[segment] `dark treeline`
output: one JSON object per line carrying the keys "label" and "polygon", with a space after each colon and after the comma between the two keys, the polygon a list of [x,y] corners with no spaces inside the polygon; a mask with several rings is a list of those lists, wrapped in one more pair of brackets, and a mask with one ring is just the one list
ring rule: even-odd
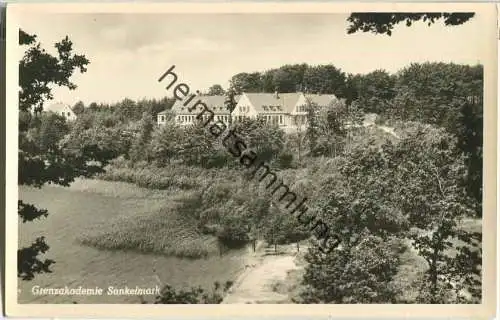
{"label": "dark treeline", "polygon": [[86,105],[81,101],[75,104],[72,108],[77,115],[81,115],[86,110],[94,112],[103,112],[121,122],[137,121],[141,119],[144,111],[154,117],[161,111],[170,109],[173,105],[176,99],[165,97],[161,99],[143,99],[136,101],[126,98],[119,102],[113,103],[100,103],[92,102]]}

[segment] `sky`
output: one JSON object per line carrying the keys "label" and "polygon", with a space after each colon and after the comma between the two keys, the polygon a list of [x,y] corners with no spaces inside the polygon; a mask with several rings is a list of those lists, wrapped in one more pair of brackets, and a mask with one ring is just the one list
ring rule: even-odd
{"label": "sky", "polygon": [[323,64],[332,64],[348,73],[367,73],[377,69],[385,69],[392,73],[414,62],[437,61],[470,64],[484,63],[486,39],[480,36],[488,23],[482,15],[477,15],[469,22],[461,26],[445,27],[441,21],[429,27],[421,22],[410,27],[398,25],[391,36],[366,33],[346,34],[348,14],[329,13],[325,14],[93,14],[74,14],[49,14],[23,15],[20,26],[30,34],[36,34],[43,47],[54,53],[53,44],[68,35],[73,44],[75,53],[84,54],[90,61],[87,72],[82,74],[76,73],[71,79],[79,88],[71,91],[65,88],[54,88],[54,100],[72,105],[80,100],[87,104],[94,102],[115,102],[123,99],[158,98],[172,95],[158,79],[173,64],[180,81],[185,82],[193,90],[205,90],[213,84],[221,84],[225,89],[231,76],[240,72],[263,71],[286,64],[305,63],[312,65]]}

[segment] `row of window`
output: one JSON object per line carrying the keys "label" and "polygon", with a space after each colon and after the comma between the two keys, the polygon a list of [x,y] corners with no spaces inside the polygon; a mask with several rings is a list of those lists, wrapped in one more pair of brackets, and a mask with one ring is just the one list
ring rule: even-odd
{"label": "row of window", "polygon": [[249,112],[249,106],[241,106],[240,105],[239,110],[241,113],[245,113]]}
{"label": "row of window", "polygon": [[297,111],[300,112],[307,112],[307,108],[306,105],[301,105],[297,107]]}
{"label": "row of window", "polygon": [[181,116],[177,116],[177,121],[180,123],[194,123],[194,121],[196,117],[195,115],[179,115]]}
{"label": "row of window", "polygon": [[[177,116],[177,121],[180,123],[194,123],[196,118],[196,115],[179,115],[181,116]],[[215,116],[214,117],[214,121],[221,121],[225,123],[228,123],[229,121],[229,116],[227,115],[217,115]],[[203,120],[205,121],[209,119],[209,116],[205,116],[207,115],[203,116]],[[164,119],[160,117],[160,121],[164,121]]]}
{"label": "row of window", "polygon": [[284,125],[284,120],[283,115],[261,115],[258,117],[264,119],[266,123],[271,124],[275,124]]}
{"label": "row of window", "polygon": [[268,110],[273,111],[282,111],[282,110],[281,106],[277,105],[276,106],[270,105],[264,105],[262,106],[263,110],[268,111]]}
{"label": "row of window", "polygon": [[[279,125],[281,126],[285,125],[285,120],[283,115],[259,115],[257,118],[264,119],[267,124]],[[196,115],[178,115],[177,118],[177,122],[183,124],[190,124],[196,122]],[[304,125],[308,123],[306,115],[298,115],[293,117],[292,122],[295,125]],[[215,115],[213,121],[221,121],[225,123],[229,123],[229,115]],[[238,116],[233,117],[233,121],[242,121],[247,116]],[[209,121],[210,117],[207,115],[202,115],[203,121]],[[166,118],[164,115],[160,115],[160,122],[164,122]]]}
{"label": "row of window", "polygon": [[[282,106],[276,105],[263,105],[262,107],[264,111],[283,111]],[[251,107],[247,106],[239,106],[239,112],[242,113],[248,113]],[[307,106],[305,105],[301,105],[297,107],[297,111],[300,112],[307,112]],[[226,108],[221,106],[220,105],[219,110],[223,110]],[[181,108],[181,112],[185,110],[185,108]],[[217,107],[212,108],[217,110]]]}
{"label": "row of window", "polygon": [[[273,124],[284,125],[285,123],[283,115],[260,115],[259,118],[264,119],[267,124]],[[177,118],[178,123],[195,123],[196,115],[178,115]],[[214,121],[221,121],[225,123],[229,123],[229,115],[214,115]],[[235,121],[241,121],[246,117],[241,115],[233,117]],[[165,122],[165,116],[160,114],[160,122]],[[204,115],[204,120],[207,121],[209,117]]]}

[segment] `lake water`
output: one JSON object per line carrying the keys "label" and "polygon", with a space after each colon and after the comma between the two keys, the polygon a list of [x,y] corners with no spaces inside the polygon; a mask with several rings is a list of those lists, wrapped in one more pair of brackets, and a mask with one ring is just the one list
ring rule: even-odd
{"label": "lake water", "polygon": [[19,192],[19,199],[49,210],[49,216],[33,222],[20,223],[19,232],[19,243],[25,246],[39,236],[45,236],[50,248],[45,257],[57,261],[52,267],[53,273],[37,275],[34,280],[28,281],[19,280],[19,303],[140,303],[138,296],[72,296],[34,295],[31,289],[35,286],[47,288],[77,288],[81,286],[85,288],[101,287],[105,292],[108,286],[153,288],[160,283],[164,284],[168,283],[178,288],[195,286],[210,287],[214,281],[224,282],[228,280],[234,280],[244,267],[244,249],[230,252],[222,257],[212,257],[205,259],[193,260],[127,251],[105,251],[81,245],[77,240],[79,235],[99,224],[105,223],[118,215],[132,215],[140,212],[159,209],[167,200],[168,191],[152,191],[124,183],[92,180],[78,180],[69,188],[46,186],[41,189],[20,187]]}

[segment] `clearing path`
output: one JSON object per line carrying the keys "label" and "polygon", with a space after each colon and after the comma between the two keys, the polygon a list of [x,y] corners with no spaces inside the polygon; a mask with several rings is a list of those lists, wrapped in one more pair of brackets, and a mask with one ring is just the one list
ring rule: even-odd
{"label": "clearing path", "polygon": [[275,249],[267,248],[259,248],[249,260],[254,264],[247,265],[247,269],[237,280],[222,303],[227,304],[271,303],[282,303],[288,301],[288,295],[277,293],[274,289],[274,285],[285,280],[289,271],[299,269],[295,262],[295,255],[292,250],[287,250],[283,253],[278,255],[271,254]]}

